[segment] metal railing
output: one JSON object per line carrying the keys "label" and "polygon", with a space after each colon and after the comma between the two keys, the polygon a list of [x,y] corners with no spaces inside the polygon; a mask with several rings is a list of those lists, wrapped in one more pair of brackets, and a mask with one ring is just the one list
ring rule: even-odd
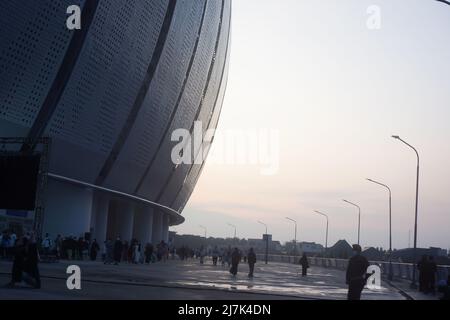
{"label": "metal railing", "polygon": [[[325,258],[315,257],[308,257],[309,264],[313,266],[343,270],[343,271],[347,269],[348,259]],[[401,279],[412,280],[413,269],[414,265],[411,263],[404,263],[392,262],[393,273],[394,278]],[[272,255],[268,255],[268,261],[286,263],[298,264],[300,256],[281,255]],[[437,277],[436,281],[442,280],[446,280],[450,274],[450,266],[438,265],[437,272]],[[373,265],[377,265],[381,268],[382,275],[387,275],[389,270],[389,261],[368,261]],[[257,254],[257,259],[263,261],[265,258],[265,254]]]}

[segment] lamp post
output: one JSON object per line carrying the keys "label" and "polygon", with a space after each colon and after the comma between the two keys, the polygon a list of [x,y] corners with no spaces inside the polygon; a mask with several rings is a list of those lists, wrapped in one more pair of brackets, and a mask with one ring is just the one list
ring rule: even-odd
{"label": "lamp post", "polygon": [[392,258],[392,208],[391,203],[392,195],[390,187],[385,184],[382,183],[371,179],[367,179],[367,181],[377,184],[387,189],[389,193],[389,276],[389,280],[392,280],[393,278],[392,261],[391,256]]}
{"label": "lamp post", "polygon": [[204,236],[206,240],[207,238],[207,228],[201,225],[198,226],[203,229],[204,229]]}
{"label": "lamp post", "polygon": [[358,205],[347,200],[343,199],[343,201],[358,208],[358,239],[357,244],[360,245],[360,221],[361,213],[361,209]]}
{"label": "lamp post", "polygon": [[413,149],[416,154],[417,158],[416,181],[416,188],[415,211],[415,215],[414,234],[414,238],[413,261],[413,277],[411,285],[411,288],[417,288],[416,279],[417,249],[417,232],[418,210],[418,203],[419,181],[419,173],[420,159],[418,151],[411,145],[398,136],[394,135],[393,134],[392,138],[399,140],[412,149]]}
{"label": "lamp post", "polygon": [[260,221],[257,222],[265,226],[265,236],[266,240],[265,257],[265,264],[268,264],[268,237],[267,224],[264,223]]}
{"label": "lamp post", "polygon": [[294,255],[296,255],[297,249],[296,242],[297,244],[297,222],[295,220],[288,217],[285,218],[288,220],[289,220],[295,224],[294,241]]}
{"label": "lamp post", "polygon": [[236,239],[236,226],[230,223],[228,223],[228,225],[234,228],[234,239]]}
{"label": "lamp post", "polygon": [[325,251],[327,250],[328,234],[328,230],[329,222],[328,215],[325,214],[319,211],[315,210],[314,212],[325,217],[327,222],[326,225],[326,236],[325,247]]}

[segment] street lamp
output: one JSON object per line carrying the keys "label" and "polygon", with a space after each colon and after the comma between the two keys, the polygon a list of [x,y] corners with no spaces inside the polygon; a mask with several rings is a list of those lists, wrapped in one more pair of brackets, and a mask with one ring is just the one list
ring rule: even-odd
{"label": "street lamp", "polygon": [[368,178],[367,181],[377,184],[387,189],[389,193],[389,280],[393,280],[392,260],[391,258],[392,254],[392,217],[391,212],[392,214],[391,205],[391,199],[392,197],[391,190],[387,185],[377,181]]}
{"label": "street lamp", "polygon": [[265,226],[265,237],[266,242],[265,257],[265,264],[268,264],[268,237],[267,224],[264,223],[260,221],[256,221],[259,223]]}
{"label": "street lamp", "polygon": [[198,226],[203,229],[204,229],[204,236],[206,240],[207,238],[207,228],[201,225]]}
{"label": "street lamp", "polygon": [[234,228],[234,239],[236,239],[236,226],[230,223],[228,223],[228,225]]}
{"label": "street lamp", "polygon": [[399,137],[400,136],[393,135],[392,138],[396,139],[402,142],[409,147],[415,151],[417,158],[416,184],[416,191],[415,212],[414,237],[413,261],[413,277],[411,285],[411,288],[417,288],[416,281],[416,268],[417,260],[416,262],[417,256],[416,257],[417,251],[417,232],[418,210],[418,203],[419,181],[419,169],[420,159],[418,151],[411,145]]}
{"label": "street lamp", "polygon": [[295,220],[288,217],[285,218],[288,220],[289,220],[295,224],[294,242],[294,255],[295,255],[297,251],[297,245],[296,247],[297,240],[296,242],[297,238],[297,222]]}
{"label": "street lamp", "polygon": [[329,222],[328,215],[325,214],[316,210],[314,212],[321,215],[325,217],[327,222],[326,225],[326,235],[325,248],[325,252],[327,249],[328,233],[328,228]]}
{"label": "street lamp", "polygon": [[361,209],[358,205],[347,200],[343,199],[343,201],[358,208],[358,240],[357,244],[360,245],[360,221],[361,213]]}

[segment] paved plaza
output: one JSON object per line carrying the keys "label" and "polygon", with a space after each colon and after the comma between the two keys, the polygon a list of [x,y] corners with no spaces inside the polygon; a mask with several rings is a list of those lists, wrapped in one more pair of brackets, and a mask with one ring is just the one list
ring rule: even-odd
{"label": "paved plaza", "polygon": [[[185,300],[224,299],[237,300],[244,299],[253,300],[276,299],[325,299],[342,300],[346,299],[345,271],[311,266],[308,277],[299,276],[299,266],[289,264],[272,262],[267,265],[259,262],[255,269],[255,276],[252,280],[247,277],[248,268],[246,264],[239,264],[239,272],[236,278],[231,277],[227,267],[213,266],[209,261],[201,266],[197,260],[184,261],[170,260],[168,262],[145,265],[121,264],[117,266],[88,261],[64,261],[57,263],[40,263],[40,269],[43,287],[39,290],[22,287],[10,289],[3,286],[9,281],[9,273],[11,269],[11,262],[0,261],[0,299],[168,299]],[[382,288],[377,290],[364,289],[362,299],[367,300],[401,300],[407,298],[399,290],[382,281]],[[66,270],[71,263],[81,267],[81,290],[68,290],[66,284],[67,277]]]}

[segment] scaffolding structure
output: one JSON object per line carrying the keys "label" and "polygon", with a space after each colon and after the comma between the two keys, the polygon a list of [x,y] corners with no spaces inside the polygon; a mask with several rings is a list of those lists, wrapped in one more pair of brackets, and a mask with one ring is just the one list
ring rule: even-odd
{"label": "scaffolding structure", "polygon": [[48,177],[49,159],[51,143],[51,138],[45,137],[37,139],[32,139],[21,137],[0,137],[0,155],[39,155],[40,158],[36,192],[34,214],[33,231],[37,239],[41,239],[42,237],[45,208],[45,199]]}

